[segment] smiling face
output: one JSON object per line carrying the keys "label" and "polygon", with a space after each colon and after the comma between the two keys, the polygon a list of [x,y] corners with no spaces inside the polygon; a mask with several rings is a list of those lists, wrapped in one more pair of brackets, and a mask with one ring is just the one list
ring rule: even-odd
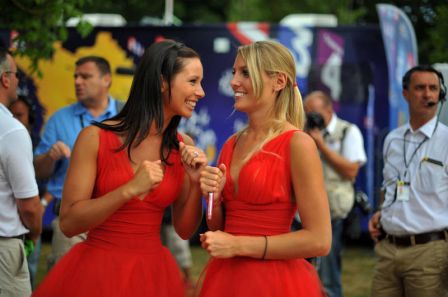
{"label": "smiling face", "polygon": [[231,86],[234,92],[235,103],[234,106],[238,111],[245,112],[252,112],[264,107],[272,107],[277,93],[274,90],[274,79],[270,77],[264,72],[261,74],[262,82],[262,89],[259,97],[257,97],[249,72],[248,67],[242,57],[238,55],[235,60],[233,68],[233,77],[231,81]]}
{"label": "smiling face", "polygon": [[201,84],[203,77],[203,68],[201,62],[198,58],[187,58],[183,59],[183,69],[175,75],[171,82],[171,99],[168,90],[168,85],[164,80],[162,90],[164,105],[165,117],[170,118],[176,115],[189,118],[192,114],[198,101],[205,96],[205,94]]}

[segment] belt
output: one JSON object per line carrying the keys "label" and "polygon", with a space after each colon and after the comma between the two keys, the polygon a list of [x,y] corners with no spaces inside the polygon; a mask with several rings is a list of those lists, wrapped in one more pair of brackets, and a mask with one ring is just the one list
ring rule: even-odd
{"label": "belt", "polygon": [[61,205],[61,199],[58,199],[55,197],[52,210],[54,215],[59,216],[60,209]]}
{"label": "belt", "polygon": [[419,244],[424,244],[432,241],[443,240],[448,240],[448,232],[446,229],[441,231],[431,232],[412,235],[406,236],[395,236],[387,234],[385,238],[391,243],[397,246],[407,247],[412,246]]}
{"label": "belt", "polygon": [[17,239],[24,240],[25,238],[25,234],[21,234],[23,235],[11,236],[0,236],[0,239]]}

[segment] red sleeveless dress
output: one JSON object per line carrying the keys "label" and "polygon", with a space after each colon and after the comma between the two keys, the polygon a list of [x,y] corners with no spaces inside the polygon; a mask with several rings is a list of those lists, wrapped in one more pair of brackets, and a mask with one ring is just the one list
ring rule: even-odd
{"label": "red sleeveless dress", "polygon": [[[231,161],[236,140],[235,136],[231,138],[224,144],[218,164],[224,163],[227,168],[226,184],[223,190],[223,201],[225,208],[225,232],[236,235],[251,235],[255,236],[284,234],[289,232],[293,217],[297,209],[296,204],[291,200],[292,188],[290,170],[290,141],[294,133],[303,133],[296,130],[291,130],[283,133],[265,144],[262,150],[253,155],[241,169],[238,181],[237,194],[230,173]],[[200,295],[206,297],[243,296],[270,297],[274,296],[291,297],[304,296],[311,297],[324,296],[323,290],[314,267],[303,259],[281,260],[263,260],[246,257],[236,257],[228,259],[211,258],[204,272],[205,274]]]}
{"label": "red sleeveless dress", "polygon": [[[133,198],[125,204],[100,225],[88,232],[87,240],[74,246],[53,268],[43,282],[31,296],[37,297],[78,297],[82,296],[111,297],[185,296],[184,289],[179,268],[171,254],[162,244],[160,238],[160,227],[164,209],[174,201],[180,192],[184,174],[184,169],[181,163],[179,152],[173,150],[170,155],[169,161],[173,166],[167,166],[163,180],[157,188],[146,196],[144,200]],[[99,150],[97,160],[97,173],[93,197],[99,197],[117,188],[130,180],[134,174],[129,160],[125,151],[116,152],[113,150],[120,146],[120,141],[114,133],[101,129],[99,133]]]}

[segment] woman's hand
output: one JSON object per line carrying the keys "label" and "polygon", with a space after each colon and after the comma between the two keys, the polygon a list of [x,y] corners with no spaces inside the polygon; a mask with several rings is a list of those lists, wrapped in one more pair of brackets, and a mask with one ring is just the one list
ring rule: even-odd
{"label": "woman's hand", "polygon": [[220,164],[218,167],[206,166],[201,172],[200,182],[201,190],[204,196],[207,197],[208,193],[214,193],[214,206],[218,206],[221,200],[220,196],[226,182],[226,167],[224,164]]}
{"label": "woman's hand", "polygon": [[193,182],[199,182],[200,174],[203,169],[207,164],[208,160],[204,152],[199,148],[195,146],[191,145],[187,145],[181,141],[179,144],[180,148],[181,160],[188,175]]}
{"label": "woman's hand", "polygon": [[225,232],[219,231],[208,231],[200,235],[201,246],[213,257],[220,258],[229,258],[237,256],[237,237]]}
{"label": "woman's hand", "polygon": [[125,186],[128,186],[132,197],[138,196],[139,200],[143,200],[147,193],[148,192],[153,190],[160,184],[163,179],[164,173],[162,164],[160,159],[153,162],[145,160],[138,167],[135,173],[133,179]]}

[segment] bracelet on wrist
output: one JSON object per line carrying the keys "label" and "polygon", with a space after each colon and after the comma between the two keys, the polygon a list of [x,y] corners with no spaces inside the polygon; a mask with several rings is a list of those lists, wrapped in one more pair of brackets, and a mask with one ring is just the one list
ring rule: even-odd
{"label": "bracelet on wrist", "polygon": [[268,242],[267,237],[268,236],[264,235],[265,242],[263,254],[261,258],[263,260],[265,259],[267,251],[268,246]]}

